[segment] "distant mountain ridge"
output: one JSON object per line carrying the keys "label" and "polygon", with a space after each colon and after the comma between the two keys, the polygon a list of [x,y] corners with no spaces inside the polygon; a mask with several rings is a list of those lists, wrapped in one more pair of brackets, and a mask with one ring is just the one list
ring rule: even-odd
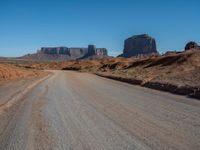
{"label": "distant mountain ridge", "polygon": [[79,47],[74,47],[70,48],[66,47],[42,47],[39,51],[38,49],[37,53],[32,54],[28,54],[21,57],[20,58],[24,59],[41,60],[71,60],[82,59],[93,58],[93,57],[96,59],[101,58],[108,57],[108,53],[106,48],[96,48],[95,45],[88,45],[88,47],[87,48]]}

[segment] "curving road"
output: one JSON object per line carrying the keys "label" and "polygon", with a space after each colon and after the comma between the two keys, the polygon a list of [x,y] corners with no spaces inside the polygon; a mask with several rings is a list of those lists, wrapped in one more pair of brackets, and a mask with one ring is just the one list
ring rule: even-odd
{"label": "curving road", "polygon": [[[25,83],[12,83],[9,88],[8,84],[0,86],[0,150],[94,150],[181,150],[200,150],[200,101],[184,97],[131,85],[85,73],[81,73],[64,71],[53,71],[54,73],[49,77],[46,80],[28,83],[29,87],[24,88]],[[4,96],[11,92],[13,97]]]}

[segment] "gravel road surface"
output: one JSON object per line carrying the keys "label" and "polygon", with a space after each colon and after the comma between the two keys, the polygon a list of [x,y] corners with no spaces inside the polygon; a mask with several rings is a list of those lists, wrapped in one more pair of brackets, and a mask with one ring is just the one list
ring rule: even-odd
{"label": "gravel road surface", "polygon": [[[66,71],[53,71],[52,75],[44,80],[25,88],[25,82],[0,85],[0,150],[200,150],[200,101],[145,88],[107,79],[90,74]],[[23,95],[19,96],[22,91]]]}

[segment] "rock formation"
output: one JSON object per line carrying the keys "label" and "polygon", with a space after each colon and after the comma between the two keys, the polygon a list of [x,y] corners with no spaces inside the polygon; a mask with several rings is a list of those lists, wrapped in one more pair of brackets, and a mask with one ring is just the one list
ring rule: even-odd
{"label": "rock formation", "polygon": [[81,59],[92,58],[97,59],[98,57],[101,58],[103,57],[101,56],[105,57],[103,56],[108,56],[107,51],[107,49],[103,48],[96,48],[95,45],[88,45],[87,54],[80,58]]}
{"label": "rock formation", "polygon": [[74,59],[85,59],[91,57],[100,58],[107,57],[107,49],[105,48],[97,48],[93,45],[89,45],[88,48],[72,47],[74,48],[62,47],[43,47],[34,54],[29,54],[22,57],[24,59],[29,59],[46,60],[57,60]]}
{"label": "rock formation", "polygon": [[158,53],[156,47],[156,43],[155,39],[146,34],[141,34],[143,35],[136,35],[129,38],[125,40],[124,45],[124,47],[123,54],[119,56],[123,57],[128,57],[140,55],[159,54]]}
{"label": "rock formation", "polygon": [[193,41],[191,41],[187,43],[185,47],[186,52],[188,50],[195,49],[199,49],[200,51],[200,46],[195,42]]}
{"label": "rock formation", "polygon": [[88,45],[88,55],[91,56],[96,54],[96,47],[93,45]]}
{"label": "rock formation", "polygon": [[49,54],[53,55],[57,54],[57,55],[61,54],[59,55],[69,55],[69,51],[67,47],[42,47],[40,51],[37,52],[40,53]]}

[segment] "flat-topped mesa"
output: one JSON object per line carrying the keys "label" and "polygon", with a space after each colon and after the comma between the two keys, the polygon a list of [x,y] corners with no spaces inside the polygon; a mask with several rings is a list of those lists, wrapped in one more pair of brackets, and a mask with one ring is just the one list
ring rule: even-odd
{"label": "flat-topped mesa", "polygon": [[59,55],[69,55],[69,49],[66,47],[42,47],[40,51],[39,52],[44,54]]}
{"label": "flat-topped mesa", "polygon": [[101,57],[108,56],[106,48],[96,48],[95,45],[88,45],[88,47],[87,48],[79,47],[74,47],[70,48],[66,47],[43,47],[35,54],[31,54],[24,56],[25,58],[34,59],[69,59],[82,59],[95,56],[96,58]]}
{"label": "flat-topped mesa", "polygon": [[158,53],[156,46],[156,42],[155,39],[146,34],[142,34],[140,35],[136,35],[129,38],[125,40],[124,44],[124,48],[122,56],[121,54],[120,56],[125,57],[130,57],[140,55],[159,54]]}

